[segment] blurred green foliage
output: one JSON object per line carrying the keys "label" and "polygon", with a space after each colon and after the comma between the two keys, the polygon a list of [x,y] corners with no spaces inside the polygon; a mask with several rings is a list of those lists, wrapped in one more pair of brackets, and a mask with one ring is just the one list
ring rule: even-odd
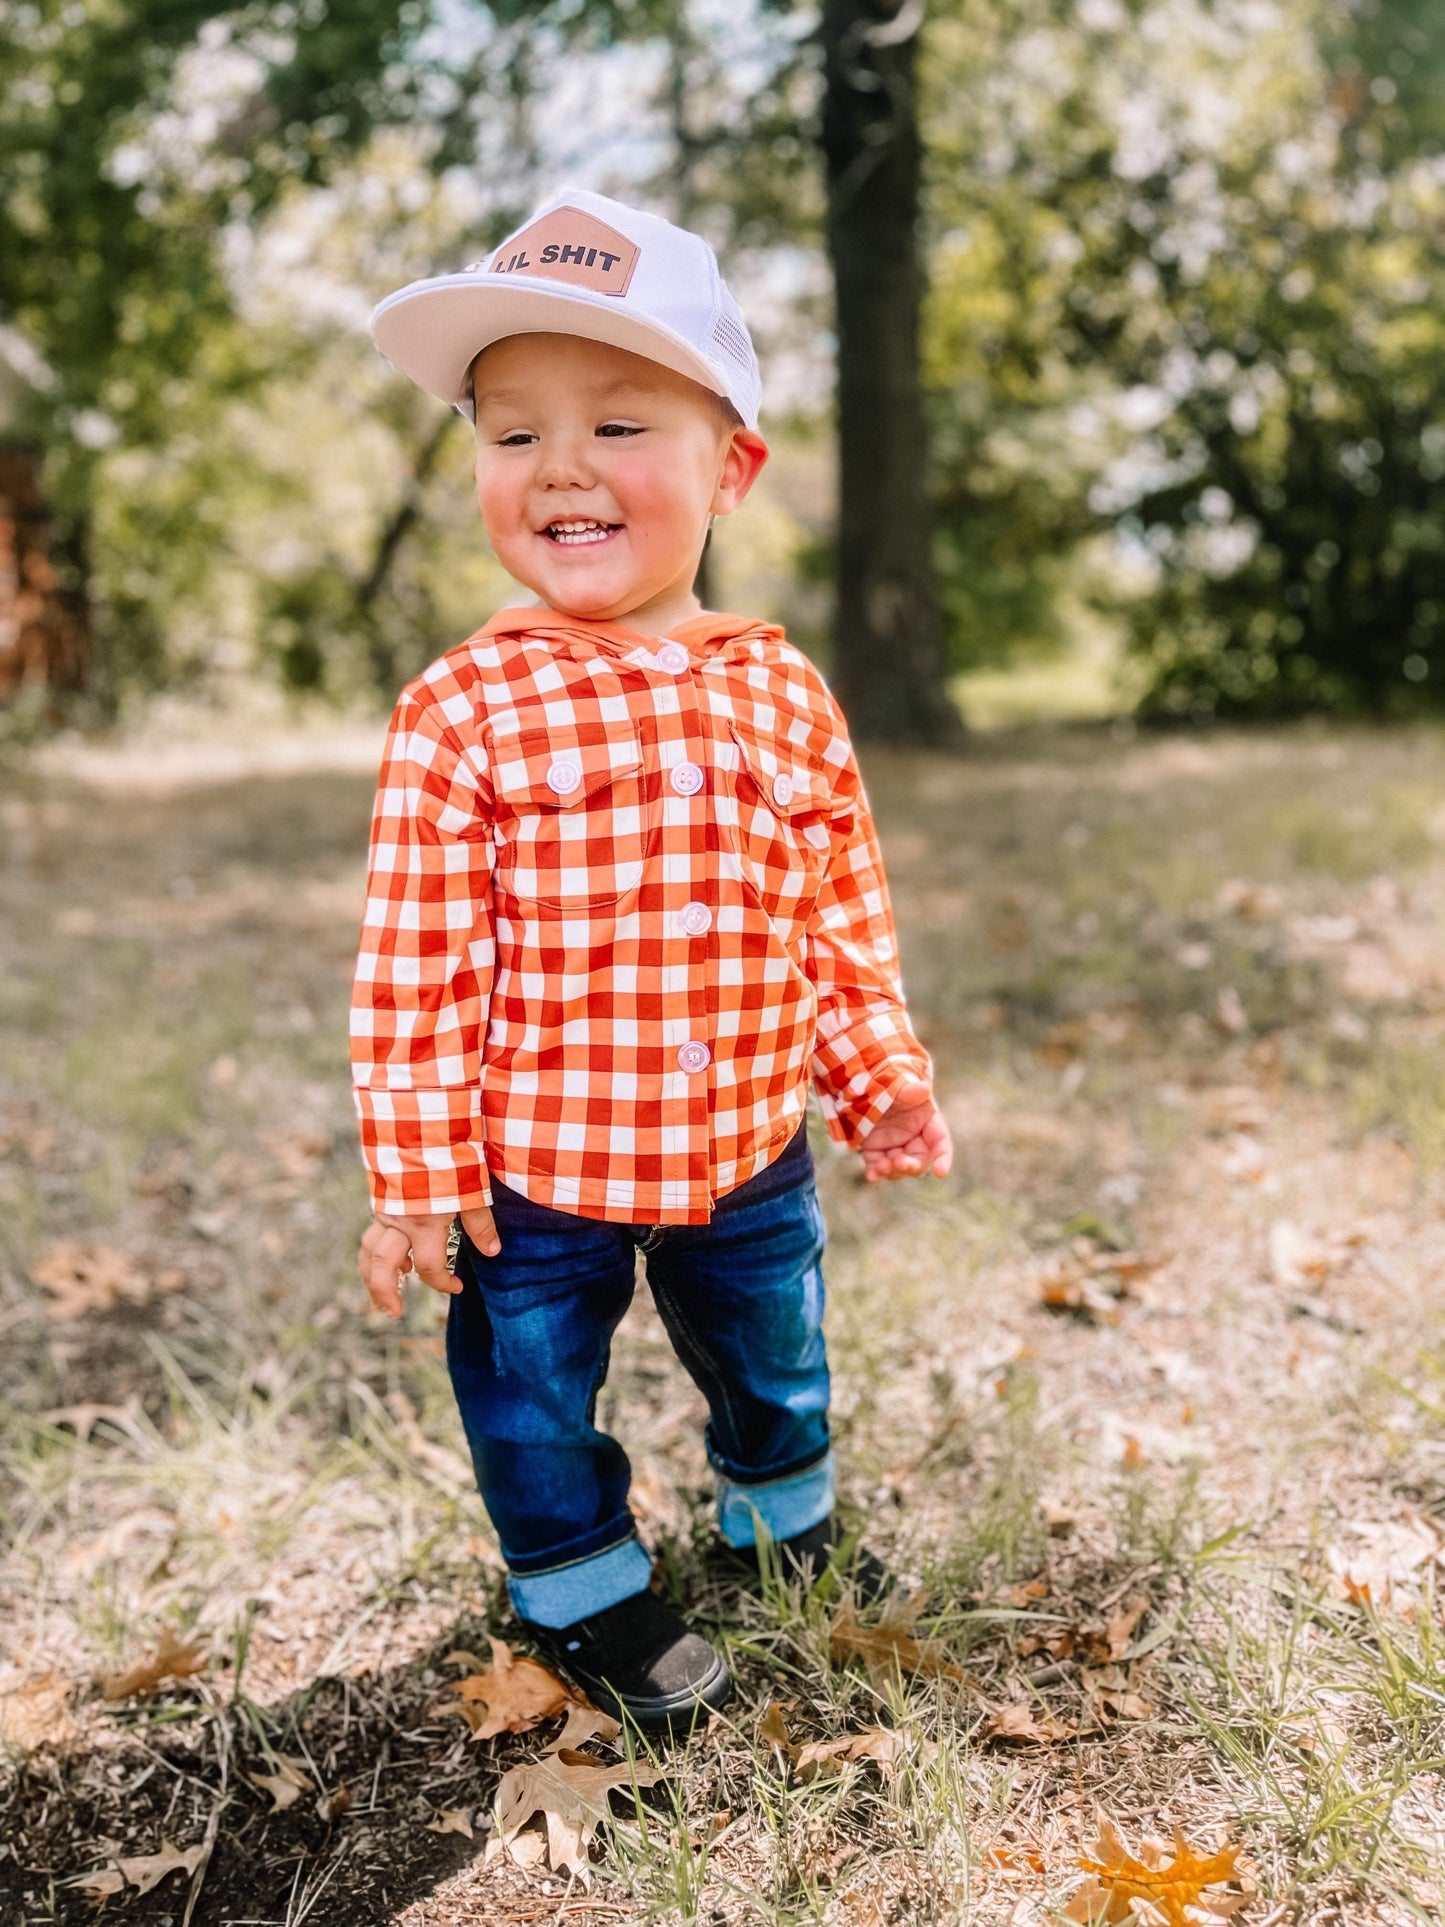
{"label": "blurred green foliage", "polygon": [[1097,608],[1122,620],[1145,673],[1145,711],[1174,716],[1365,708],[1389,713],[1439,701],[1445,689],[1445,323],[1445,267],[1436,244],[1445,197],[1440,167],[1445,32],[1421,0],[1348,11],[1336,5],[1265,9],[1053,4],[1053,0],[958,0],[933,29],[934,304],[927,356],[938,413],[942,565],[956,630],[991,649],[1050,635],[1061,565],[1091,556],[1084,586]]}
{"label": "blurred green foliage", "polygon": [[[187,0],[32,1],[9,8],[0,53],[0,343],[22,344],[0,431],[40,446],[64,564],[89,576],[115,691],[267,670],[295,689],[384,692],[483,618],[508,587],[482,546],[467,486],[467,438],[378,363],[363,334],[368,306],[390,286],[485,252],[565,170],[649,200],[708,231],[747,290],[786,416],[773,422],[788,458],[754,516],[770,589],[789,553],[795,582],[775,610],[808,630],[817,560],[828,553],[827,467],[805,453],[827,439],[827,290],[820,250],[815,9],[792,0],[547,0],[263,1],[234,9]],[[1067,647],[1083,610],[1127,640],[1146,711],[1167,717],[1438,705],[1445,686],[1445,270],[1437,240],[1445,204],[1445,27],[1422,0],[933,0],[922,55],[930,290],[922,348],[930,405],[939,582],[959,667],[1002,663]]]}

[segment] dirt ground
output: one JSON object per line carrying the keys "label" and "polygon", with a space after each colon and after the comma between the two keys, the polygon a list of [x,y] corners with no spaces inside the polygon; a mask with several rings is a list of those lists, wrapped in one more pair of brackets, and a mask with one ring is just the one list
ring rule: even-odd
{"label": "dirt ground", "polygon": [[[232,743],[181,758],[85,751],[0,773],[0,1924],[118,1920],[205,1927],[434,1927],[456,1922],[989,1923],[1132,1917],[1117,1881],[1098,1899],[1082,1865],[1107,1822],[1131,1845],[1174,1836],[1222,1872],[1208,1892],[1154,1878],[1176,1848],[1142,1851],[1135,1920],[1434,1921],[1445,1906],[1445,1643],[1436,1588],[1445,1547],[1445,735],[1314,729],[1153,737],[1107,726],[989,736],[959,759],[874,756],[865,768],[889,859],[907,975],[959,1147],[950,1180],[868,1190],[819,1137],[843,1507],[906,1587],[926,1589],[911,1647],[896,1614],[865,1667],[848,1656],[846,1601],[743,1591],[711,1566],[700,1404],[640,1287],[602,1408],[634,1458],[636,1507],[663,1589],[728,1649],[742,1693],[707,1733],[660,1752],[657,1784],[615,1800],[581,1872],[560,1866],[536,1823],[503,1849],[492,1808],[503,1773],[537,1758],[557,1727],[472,1739],[453,1688],[511,1623],[493,1539],[470,1480],[441,1355],[441,1301],[416,1291],[399,1327],[370,1316],[351,1266],[365,1207],[345,1071],[345,1018],[370,798],[367,752],[254,756]],[[182,1650],[172,1676],[125,1692],[112,1677],[155,1655],[163,1634]],[[809,1761],[806,1742],[860,1741]]]}

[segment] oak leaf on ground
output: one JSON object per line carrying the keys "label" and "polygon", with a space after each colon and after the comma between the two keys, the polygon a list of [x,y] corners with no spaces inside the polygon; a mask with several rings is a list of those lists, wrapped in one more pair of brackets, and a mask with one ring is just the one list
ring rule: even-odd
{"label": "oak leaf on ground", "polygon": [[183,1680],[203,1671],[209,1662],[201,1647],[180,1642],[171,1626],[162,1629],[156,1652],[152,1658],[138,1662],[122,1672],[104,1676],[101,1683],[105,1700],[117,1701],[153,1690],[167,1680]]}
{"label": "oak leaf on ground", "polygon": [[1125,1658],[1135,1631],[1148,1610],[1149,1603],[1146,1596],[1135,1594],[1109,1614],[1100,1633],[1095,1629],[1087,1629],[1085,1638],[1101,1657],[1114,1663]]}
{"label": "oak leaf on ground", "polygon": [[114,1865],[98,1868],[78,1876],[70,1883],[98,1900],[122,1892],[126,1885],[134,1886],[138,1897],[147,1894],[170,1872],[180,1869],[191,1875],[207,1851],[207,1843],[203,1841],[185,1850],[177,1849],[171,1842],[163,1840],[161,1850],[156,1854],[118,1858]]}
{"label": "oak leaf on ground", "polygon": [[893,1776],[908,1744],[904,1735],[895,1730],[874,1726],[830,1740],[794,1742],[789,1731],[781,1702],[773,1701],[759,1727],[760,1738],[787,1757],[800,1781],[811,1779],[821,1770],[848,1762],[875,1761],[886,1779]]}
{"label": "oak leaf on ground", "polygon": [[1137,1690],[1136,1670],[1127,1670],[1115,1663],[1098,1668],[1081,1668],[1080,1682],[1090,1701],[1121,1720],[1148,1720],[1157,1717],[1158,1707]]}
{"label": "oak leaf on ground", "polygon": [[[1237,1880],[1237,1847],[1226,1845],[1213,1855],[1199,1856],[1175,1828],[1172,1860],[1164,1849],[1153,1856],[1156,1866],[1131,1853],[1111,1823],[1102,1820],[1092,1853],[1080,1859],[1079,1865],[1092,1878],[1073,1896],[1064,1914],[1072,1921],[1123,1927],[1135,1916],[1136,1903],[1143,1903],[1172,1927],[1198,1927],[1198,1912],[1224,1919],[1243,1904],[1243,1895],[1212,1894],[1206,1890]],[[1186,1909],[1198,1910],[1193,1921]]]}
{"label": "oak leaf on ground", "polygon": [[307,1770],[309,1762],[302,1757],[279,1754],[275,1756],[279,1770],[272,1774],[251,1773],[246,1776],[250,1784],[271,1796],[273,1803],[273,1813],[293,1806],[303,1793],[310,1790],[312,1783]]}
{"label": "oak leaf on ground", "polygon": [[835,1664],[845,1664],[852,1658],[862,1659],[874,1685],[902,1671],[962,1680],[962,1671],[948,1656],[942,1640],[916,1638],[911,1631],[926,1602],[927,1594],[921,1591],[910,1595],[899,1591],[891,1595],[875,1625],[862,1625],[857,1619],[851,1596],[843,1601],[830,1633],[830,1656]]}
{"label": "oak leaf on ground", "polygon": [[52,1294],[45,1314],[54,1322],[72,1322],[90,1313],[110,1311],[122,1300],[138,1304],[146,1302],[154,1290],[174,1290],[184,1283],[183,1273],[169,1270],[153,1279],[125,1252],[108,1246],[71,1241],[57,1243],[32,1270],[32,1277]]}
{"label": "oak leaf on ground", "polygon": [[461,1834],[470,1841],[474,1836],[469,1809],[454,1808],[439,1810],[436,1817],[428,1823],[428,1830],[441,1834],[454,1833]]}
{"label": "oak leaf on ground", "polygon": [[1445,1542],[1432,1522],[1416,1514],[1403,1520],[1357,1522],[1351,1528],[1357,1543],[1349,1549],[1332,1545],[1327,1554],[1328,1581],[1332,1593],[1352,1604],[1413,1621],[1423,1580],[1433,1565],[1445,1562]]}
{"label": "oak leaf on ground", "polygon": [[544,1754],[557,1752],[564,1749],[577,1750],[590,1740],[597,1739],[610,1743],[620,1735],[621,1727],[617,1720],[593,1706],[579,1701],[568,1706],[564,1724],[556,1739],[544,1750]]}
{"label": "oak leaf on ground", "polygon": [[512,1849],[524,1827],[540,1812],[545,1822],[548,1863],[554,1871],[566,1870],[586,1884],[589,1879],[587,1849],[598,1827],[612,1820],[608,1797],[613,1787],[649,1787],[662,1777],[662,1769],[627,1761],[608,1767],[586,1754],[567,1747],[509,1769],[496,1789],[497,1839],[501,1847]]}
{"label": "oak leaf on ground", "polygon": [[26,1682],[14,1676],[0,1681],[0,1743],[28,1753],[44,1745],[62,1746],[74,1739],[78,1730],[68,1706],[75,1682],[51,1672]]}
{"label": "oak leaf on ground", "polygon": [[456,1683],[452,1689],[461,1696],[459,1709],[475,1740],[487,1739],[501,1732],[524,1733],[576,1704],[576,1697],[560,1678],[536,1660],[516,1657],[505,1641],[494,1638],[490,1641],[492,1658],[491,1666]]}
{"label": "oak leaf on ground", "polygon": [[1009,1703],[993,1711],[987,1721],[981,1737],[985,1740],[1001,1740],[1029,1744],[1049,1745],[1076,1735],[1077,1729],[1047,1713],[1039,1713],[1025,1701]]}

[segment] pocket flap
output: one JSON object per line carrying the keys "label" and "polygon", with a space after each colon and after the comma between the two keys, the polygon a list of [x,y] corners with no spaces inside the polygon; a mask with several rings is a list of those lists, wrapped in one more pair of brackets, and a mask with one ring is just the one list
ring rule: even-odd
{"label": "pocket flap", "polygon": [[769,804],[780,815],[788,817],[818,813],[828,807],[831,788],[827,769],[806,751],[791,743],[757,736],[733,724],[731,731],[745,768]]}
{"label": "pocket flap", "polygon": [[641,751],[635,736],[628,734],[579,739],[579,734],[562,730],[524,729],[493,744],[493,779],[496,791],[514,803],[536,808],[575,809],[622,776],[635,775],[642,767]]}

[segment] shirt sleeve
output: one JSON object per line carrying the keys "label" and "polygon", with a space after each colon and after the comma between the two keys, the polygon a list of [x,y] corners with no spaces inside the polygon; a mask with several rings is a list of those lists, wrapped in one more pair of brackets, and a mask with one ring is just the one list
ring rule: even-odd
{"label": "shirt sleeve", "polygon": [[[907,1082],[931,1082],[932,1062],[913,1031],[906,1009],[895,930],[879,844],[851,745],[836,779],[829,861],[808,927],[808,972],[818,991],[818,1017],[812,1076],[830,1135],[850,1148],[858,1148]],[[833,707],[839,742],[848,743],[842,715]]]}
{"label": "shirt sleeve", "polygon": [[401,1215],[442,1214],[491,1203],[481,1136],[480,1058],[496,959],[491,900],[492,832],[486,803],[484,751],[463,744],[425,691],[414,684],[400,698],[388,734],[372,820],[366,905],[350,1022],[353,1086],[374,1209]]}

